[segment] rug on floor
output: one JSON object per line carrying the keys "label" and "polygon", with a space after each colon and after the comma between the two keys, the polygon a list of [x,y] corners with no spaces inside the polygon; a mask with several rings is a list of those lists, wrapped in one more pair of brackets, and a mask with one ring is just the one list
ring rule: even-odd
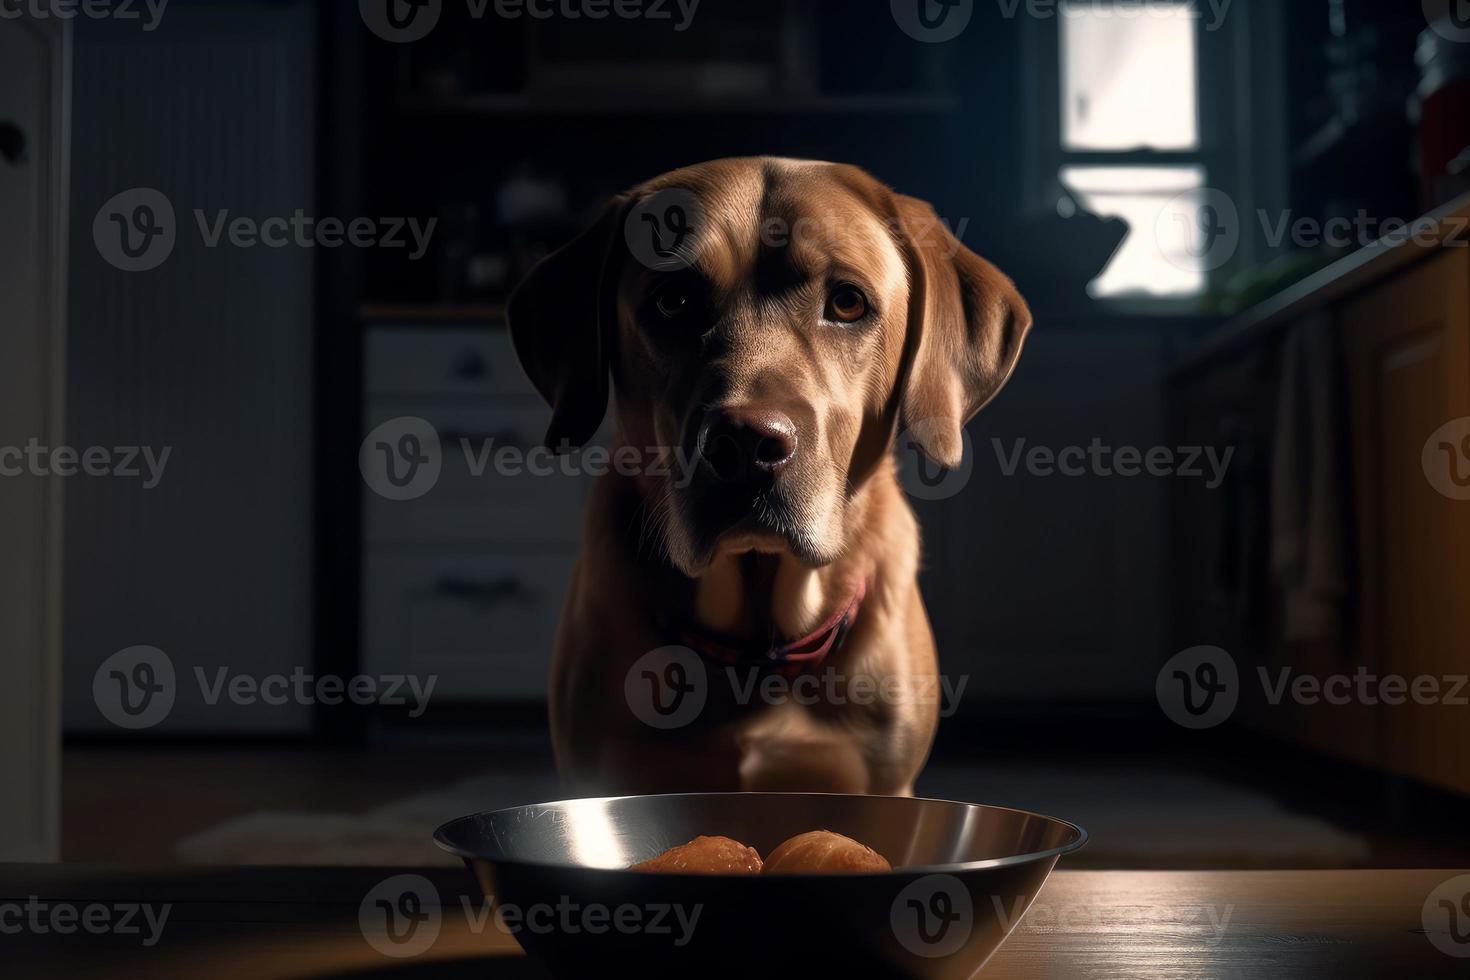
{"label": "rug on floor", "polygon": [[[1369,850],[1366,840],[1314,816],[1290,812],[1274,799],[1252,788],[1181,771],[1116,768],[1081,770],[934,765],[929,766],[916,789],[921,796],[982,802],[1053,814],[1084,826],[1091,837],[1086,849],[1068,862],[1072,867],[1272,867],[1317,868],[1350,867],[1367,862]],[[467,813],[563,798],[554,778],[502,773],[486,773],[360,814],[267,810],[241,815],[183,840],[176,849],[182,861],[210,864],[432,866],[458,863],[431,843],[432,830],[445,821]]]}

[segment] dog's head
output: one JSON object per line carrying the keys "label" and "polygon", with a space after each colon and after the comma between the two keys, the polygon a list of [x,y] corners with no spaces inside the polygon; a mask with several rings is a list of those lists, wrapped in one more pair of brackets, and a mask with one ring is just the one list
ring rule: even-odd
{"label": "dog's head", "polygon": [[894,193],[858,168],[821,162],[752,158],[710,162],[666,174],[614,199],[589,231],[536,265],[511,298],[508,313],[514,344],[529,376],[554,410],[546,442],[555,449],[586,442],[603,421],[611,381],[621,443],[691,463],[637,477],[647,504],[661,520],[669,557],[686,575],[697,576],[722,552],[787,551],[813,567],[830,562],[846,550],[849,502],[887,452],[900,425],[936,464],[954,466],[963,453],[961,427],[1004,385],[1017,360],[1032,318],[1008,278],[960,243],[928,204]]}

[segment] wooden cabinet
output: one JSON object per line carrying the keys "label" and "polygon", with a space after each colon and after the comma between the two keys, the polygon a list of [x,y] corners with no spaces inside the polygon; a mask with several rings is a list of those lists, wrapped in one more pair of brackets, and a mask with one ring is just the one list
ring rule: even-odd
{"label": "wooden cabinet", "polygon": [[[1453,419],[1470,419],[1470,251],[1455,247],[1346,303],[1341,309],[1351,391],[1356,526],[1360,557],[1359,659],[1384,678],[1394,675],[1436,687],[1436,703],[1417,703],[1411,692],[1405,704],[1377,706],[1383,762],[1392,770],[1470,794],[1470,693],[1455,678],[1470,674],[1470,500],[1448,497],[1425,464],[1426,442]],[[1451,464],[1470,466],[1457,440],[1427,447],[1431,457],[1442,450],[1454,454]]]}
{"label": "wooden cabinet", "polygon": [[[1463,238],[1372,246],[1315,276],[1210,337],[1170,375],[1170,419],[1180,443],[1228,443],[1237,447],[1237,464],[1217,494],[1176,487],[1171,503],[1171,648],[1213,643],[1228,649],[1239,667],[1241,702],[1235,720],[1320,752],[1470,795],[1470,562],[1470,250]],[[1340,529],[1341,579],[1350,585],[1330,626],[1318,630],[1288,629],[1290,603],[1272,563],[1273,513],[1284,507],[1316,508],[1329,497],[1331,526]],[[1288,422],[1280,416],[1285,379],[1297,378],[1293,398],[1325,398],[1316,383],[1328,373],[1331,409]],[[1333,440],[1331,479],[1307,475],[1322,460],[1306,460],[1273,494],[1272,473],[1279,461],[1307,453]],[[1292,371],[1286,351],[1310,330],[1327,331],[1309,359]],[[1452,232],[1470,219],[1470,198],[1448,207],[1438,226]],[[1280,456],[1274,446],[1305,431],[1306,444]],[[1309,686],[1302,697],[1290,687],[1299,681]],[[1290,493],[1296,475],[1303,481],[1300,494]]]}

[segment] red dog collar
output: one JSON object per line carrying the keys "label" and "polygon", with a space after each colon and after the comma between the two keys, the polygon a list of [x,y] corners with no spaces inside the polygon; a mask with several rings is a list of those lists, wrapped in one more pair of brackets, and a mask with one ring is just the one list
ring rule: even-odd
{"label": "red dog collar", "polygon": [[866,592],[866,583],[860,580],[855,594],[816,629],[802,637],[777,645],[773,644],[762,648],[752,646],[749,640],[695,627],[685,627],[679,633],[678,642],[696,651],[710,664],[717,667],[755,668],[776,673],[789,678],[816,668],[832,653],[840,648],[856,618]]}

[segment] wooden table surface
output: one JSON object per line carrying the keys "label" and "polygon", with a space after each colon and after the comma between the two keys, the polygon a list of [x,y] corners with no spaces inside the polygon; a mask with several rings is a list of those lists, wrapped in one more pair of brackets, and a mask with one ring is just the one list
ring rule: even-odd
{"label": "wooden table surface", "polygon": [[[369,946],[358,926],[358,907],[373,886],[402,869],[249,869],[121,874],[63,866],[0,866],[0,976],[66,976],[227,978],[432,977],[530,978],[544,975],[521,955],[513,939],[491,926],[476,934],[460,910],[461,895],[479,903],[466,873],[442,869],[422,872],[435,884],[445,908],[442,930],[431,948],[410,959],[390,959]],[[1277,872],[1152,872],[1058,871],[984,972],[984,978],[1127,978],[1379,978],[1470,977],[1470,918],[1452,920],[1435,889],[1464,872],[1443,870]],[[33,926],[15,927],[32,897],[49,911],[57,906],[122,908],[125,902],[173,903],[157,943],[145,947],[146,922],[138,935],[39,934]],[[1425,904],[1432,907],[1434,934],[1425,933]]]}

